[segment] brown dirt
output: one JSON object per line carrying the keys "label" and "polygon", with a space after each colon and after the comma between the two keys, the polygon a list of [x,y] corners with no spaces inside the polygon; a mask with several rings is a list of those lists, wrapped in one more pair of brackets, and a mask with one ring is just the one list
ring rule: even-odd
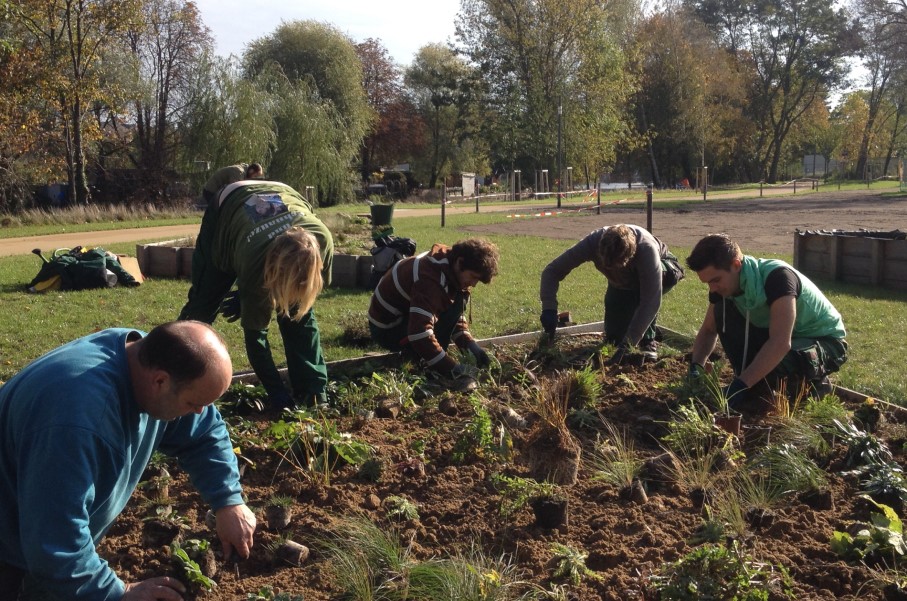
{"label": "brown dirt", "polygon": [[[348,417],[338,419],[338,428],[373,446],[386,468],[380,481],[374,485],[358,477],[350,465],[334,472],[329,486],[317,485],[272,452],[239,442],[243,455],[255,461],[256,468],[245,471],[243,482],[250,506],[260,509],[275,492],[294,497],[296,516],[288,532],[293,540],[315,548],[302,568],[272,564],[264,548],[278,537],[260,516],[253,557],[239,564],[238,574],[221,564],[216,591],[200,598],[240,600],[266,586],[316,601],[341,598],[327,573],[325,559],[313,542],[332,531],[342,517],[363,514],[384,528],[397,528],[404,540],[412,540],[413,555],[420,560],[468,551],[475,543],[489,556],[513,555],[527,581],[550,588],[552,543],[558,542],[588,553],[587,564],[601,579],[586,578],[579,586],[569,586],[571,600],[643,600],[647,577],[665,562],[675,561],[694,548],[688,541],[702,521],[702,511],[694,509],[687,490],[649,490],[648,504],[633,505],[614,487],[592,479],[589,465],[582,464],[577,484],[565,488],[569,501],[569,525],[554,531],[534,526],[531,509],[525,507],[508,520],[499,517],[500,498],[488,479],[497,472],[527,476],[528,468],[520,461],[532,428],[514,432],[514,462],[504,464],[474,457],[460,465],[451,460],[451,451],[470,414],[467,399],[461,396],[439,409],[438,398],[427,398],[395,419],[361,421]],[[818,511],[792,497],[778,509],[771,525],[755,532],[747,550],[758,559],[787,566],[793,579],[794,598],[817,600],[878,599],[882,596],[868,586],[860,590],[869,577],[866,567],[842,562],[830,551],[829,538],[850,520],[868,518],[867,507],[857,501],[854,478],[841,477],[842,468],[832,460],[828,465],[834,508]],[[687,366],[677,357],[640,368],[606,367],[599,374],[605,389],[598,403],[600,411],[619,427],[626,426],[647,458],[661,453],[656,441],[677,400],[664,384],[679,380]],[[150,548],[141,543],[142,517],[148,513],[139,492],[100,545],[100,552],[124,580],[133,581],[172,572],[166,548]],[[179,469],[173,466],[171,492],[177,510],[190,519],[192,537],[216,538],[204,525],[205,508]],[[533,388],[510,381],[485,390],[492,403],[507,403],[535,423]],[[418,504],[420,519],[400,524],[390,521],[378,501],[400,494]],[[597,350],[597,337],[587,335],[557,342],[569,364],[580,365]],[[496,350],[499,358],[511,361],[532,357],[546,363],[527,346]],[[587,456],[597,437],[595,429],[570,428]],[[407,469],[417,441],[425,442],[425,471]],[[277,415],[267,414],[253,418],[254,429],[263,430]],[[548,378],[555,377],[554,363],[537,370],[544,386]],[[903,462],[903,446],[893,441],[889,446]]]}
{"label": "brown dirt", "polygon": [[[706,234],[722,232],[729,234],[747,253],[792,253],[795,230],[841,229],[846,230],[866,229],[879,230],[907,229],[907,197],[884,197],[871,191],[850,191],[846,192],[816,192],[778,198],[719,200],[693,204],[682,208],[659,209],[657,200],[653,211],[652,232],[670,246],[691,248]],[[479,233],[503,233],[577,240],[597,228],[617,223],[631,223],[646,227],[645,207],[641,204],[627,205],[603,205],[601,215],[595,215],[593,210],[580,213],[564,212],[556,216],[515,218],[506,223],[481,226],[469,226],[463,229]]]}

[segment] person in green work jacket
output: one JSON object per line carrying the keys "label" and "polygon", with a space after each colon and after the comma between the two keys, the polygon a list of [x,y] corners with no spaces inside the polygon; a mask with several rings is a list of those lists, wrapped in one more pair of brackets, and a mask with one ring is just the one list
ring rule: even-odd
{"label": "person in green work jacket", "polygon": [[[206,260],[203,279],[197,278],[194,264],[189,298],[179,317],[213,323],[219,308],[228,321],[240,320],[249,360],[273,407],[284,408],[323,402],[326,398],[327,371],[321,346],[319,329],[312,307],[322,288],[330,283],[333,257],[333,241],[330,231],[314,214],[311,206],[300,193],[284,183],[262,180],[244,180],[227,185],[218,195],[212,221],[212,231],[207,247],[202,249]],[[290,391],[285,387],[273,359],[267,333],[275,309],[279,331],[284,342]],[[237,291],[229,292],[235,280]]]}
{"label": "person in green work jacket", "polygon": [[759,412],[768,410],[775,391],[785,382],[787,393],[795,397],[804,391],[810,394],[822,394],[832,391],[827,375],[839,370],[847,358],[847,345],[841,315],[812,281],[783,261],[757,258],[743,254],[738,245],[725,234],[713,234],[700,239],[687,259],[687,264],[709,288],[709,306],[693,345],[690,369],[691,376],[697,378],[719,339],[736,376],[725,392],[732,409]]}

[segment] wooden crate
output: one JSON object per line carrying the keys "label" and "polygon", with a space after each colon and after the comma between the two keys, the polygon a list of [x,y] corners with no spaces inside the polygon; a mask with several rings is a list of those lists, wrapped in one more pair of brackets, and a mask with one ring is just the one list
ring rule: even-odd
{"label": "wooden crate", "polygon": [[852,283],[879,286],[902,290],[907,289],[907,240],[902,232],[804,232],[796,231],[794,242],[794,267],[811,278],[828,279]]}

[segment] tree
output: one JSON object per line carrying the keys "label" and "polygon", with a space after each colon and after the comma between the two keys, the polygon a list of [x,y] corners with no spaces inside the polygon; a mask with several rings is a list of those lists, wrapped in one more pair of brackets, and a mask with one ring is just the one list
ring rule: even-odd
{"label": "tree", "polygon": [[126,32],[127,49],[134,60],[142,92],[134,100],[135,148],[130,157],[134,165],[139,168],[144,189],[156,195],[165,194],[166,172],[173,169],[177,150],[182,143],[176,135],[176,125],[182,120],[194,92],[192,88],[202,57],[212,49],[213,42],[209,31],[204,25],[194,2],[183,0],[145,0],[142,10],[142,24],[137,23]]}
{"label": "tree", "polygon": [[698,167],[728,162],[734,150],[743,102],[742,81],[731,56],[717,45],[713,36],[694,18],[675,3],[646,19],[638,29],[636,54],[639,63],[635,66],[641,80],[640,89],[636,96],[637,122],[640,134],[645,141],[645,154],[654,185],[674,184],[682,178],[695,181]]}
{"label": "tree", "polygon": [[470,93],[470,69],[451,49],[439,44],[429,44],[419,50],[411,66],[406,70],[404,79],[413,104],[426,125],[428,150],[414,161],[416,169],[428,179],[429,187],[433,188],[439,178],[447,174],[451,166],[459,160],[460,144],[471,136],[468,112],[472,104]]}
{"label": "tree", "polygon": [[[301,84],[297,91],[302,97],[319,104],[328,103],[321,115],[331,115],[330,120],[338,130],[328,137],[333,141],[332,160],[343,161],[344,177],[333,177],[329,183],[319,177],[318,195],[324,202],[336,202],[351,196],[349,170],[360,152],[363,139],[371,126],[373,114],[368,104],[363,86],[362,66],[352,42],[333,26],[313,21],[284,22],[271,34],[251,42],[243,57],[245,75],[250,79],[267,72],[276,64],[290,84]],[[299,120],[301,113],[285,112],[281,114],[289,119],[284,125],[301,129],[278,129],[279,140],[273,159],[277,165],[292,166],[279,155],[287,148],[305,150],[299,143],[312,133],[305,130],[312,127]],[[312,107],[299,107],[303,113]],[[317,174],[310,172],[306,175],[314,178]],[[335,174],[340,173],[332,168],[329,172]],[[278,81],[270,76],[269,81]]]}
{"label": "tree", "polygon": [[[484,109],[491,148],[499,164],[517,165],[522,169],[562,167],[563,147],[573,148],[576,158],[594,168],[609,161],[606,147],[615,145],[622,129],[612,117],[622,111],[621,100],[626,96],[625,87],[630,81],[612,67],[621,65],[614,53],[616,37],[608,22],[625,3],[604,3],[599,0],[463,0],[456,32],[460,50],[480,71],[484,87]],[[572,131],[585,136],[587,126],[602,126],[603,144],[592,147],[563,142],[563,126],[572,126]],[[603,67],[612,79],[609,83],[620,88],[614,92],[606,91],[604,82],[591,80],[590,73],[602,74]],[[587,93],[579,86],[594,84],[598,93]],[[604,114],[594,114],[604,107]]]}
{"label": "tree", "polygon": [[753,178],[763,175],[770,181],[776,181],[784,149],[785,139],[798,119],[802,117],[815,102],[824,102],[827,93],[842,84],[846,72],[843,59],[855,48],[853,29],[842,9],[835,10],[827,0],[768,0],[758,3],[740,3],[710,0],[688,0],[688,4],[723,42],[751,79],[747,111],[757,128],[750,145],[753,149],[753,162],[749,176]]}
{"label": "tree", "polygon": [[106,46],[115,42],[120,32],[129,27],[137,16],[138,0],[16,0],[11,3],[13,16],[29,35],[31,47],[39,56],[46,73],[45,83],[56,98],[63,135],[70,195],[70,199],[81,204],[89,202],[90,197],[86,175],[85,137],[87,124],[84,118],[93,101],[102,98],[103,93],[98,84],[100,70],[99,60]]}
{"label": "tree", "polygon": [[379,40],[369,38],[355,47],[362,66],[362,83],[367,102],[374,115],[373,125],[363,142],[361,156],[361,180],[367,182],[372,171],[376,158],[382,150],[394,144],[394,140],[386,136],[395,127],[390,123],[400,116],[395,109],[401,106],[402,92],[402,78],[399,68],[392,61],[386,49]]}
{"label": "tree", "polygon": [[[201,160],[214,168],[241,162],[259,162],[268,170],[272,152],[277,142],[275,119],[280,99],[265,85],[243,77],[239,67],[232,58],[228,59],[217,58],[206,54],[201,59],[195,82],[188,87],[190,93],[186,103],[186,109],[179,124],[181,144],[179,158],[180,163],[187,166]],[[201,185],[205,176],[204,172],[196,185]]]}

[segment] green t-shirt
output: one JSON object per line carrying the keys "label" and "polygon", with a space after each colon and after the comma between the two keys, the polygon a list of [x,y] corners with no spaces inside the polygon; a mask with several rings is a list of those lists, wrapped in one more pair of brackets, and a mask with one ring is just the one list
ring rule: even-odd
{"label": "green t-shirt", "polygon": [[330,231],[314,214],[310,205],[296,190],[280,182],[261,181],[253,184],[241,185],[227,195],[221,204],[211,251],[214,265],[222,270],[236,273],[241,303],[241,325],[246,329],[262,330],[267,328],[274,310],[268,291],[263,286],[263,275],[266,252],[272,241],[292,226],[300,226],[312,234],[318,242],[324,267],[322,273],[325,287],[331,282],[333,243]]}

